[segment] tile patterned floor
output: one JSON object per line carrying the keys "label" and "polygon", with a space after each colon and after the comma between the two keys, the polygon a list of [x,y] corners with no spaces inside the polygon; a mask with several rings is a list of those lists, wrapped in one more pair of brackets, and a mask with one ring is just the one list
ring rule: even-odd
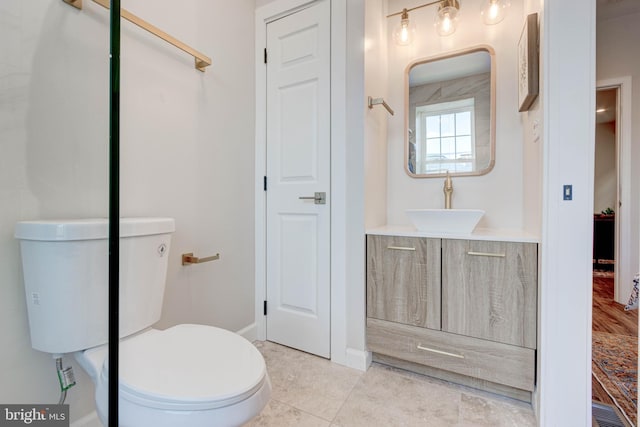
{"label": "tile patterned floor", "polygon": [[330,361],[269,342],[255,342],[256,346],[264,356],[273,386],[272,399],[260,415],[244,427],[334,427],[457,426],[526,427],[535,426],[536,422],[530,405],[520,402],[374,363],[366,373],[331,363]]}

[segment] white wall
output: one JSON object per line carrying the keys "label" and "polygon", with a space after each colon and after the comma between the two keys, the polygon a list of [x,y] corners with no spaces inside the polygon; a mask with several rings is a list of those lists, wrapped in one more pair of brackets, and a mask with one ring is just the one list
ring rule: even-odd
{"label": "white wall", "polygon": [[[13,238],[13,227],[18,220],[78,215],[91,216],[107,216],[108,68],[108,14],[80,15],[60,1],[8,0],[0,2],[0,153],[0,275],[3,291],[0,300],[0,335],[4,339],[0,349],[0,383],[7,385],[0,392],[0,401],[7,403],[57,403],[59,396],[59,386],[52,356],[31,349],[18,244]],[[67,402],[71,404],[71,415],[74,419],[93,410],[93,386],[89,378],[74,364],[78,385],[70,391]]]}
{"label": "white wall", "polygon": [[[404,96],[405,72],[408,64],[413,61],[483,44],[492,46],[496,54],[496,161],[494,170],[483,176],[453,178],[454,190],[452,204],[454,208],[474,208],[483,209],[487,212],[478,226],[483,227],[518,229],[523,228],[523,126],[518,112],[516,84],[516,43],[521,31],[523,19],[523,8],[521,0],[513,1],[504,21],[494,26],[485,26],[480,16],[481,0],[468,0],[462,3],[457,32],[447,37],[438,37],[433,26],[437,6],[427,7],[410,12],[409,18],[417,24],[417,35],[413,44],[405,47],[395,45],[390,36],[388,57],[389,103],[398,113],[388,121],[388,155],[387,212],[389,224],[408,225],[409,221],[404,211],[411,208],[440,208],[444,207],[443,179],[417,179],[409,177],[404,171],[404,131],[405,101]],[[422,3],[417,1],[388,0],[388,12],[392,13]],[[389,35],[400,17],[387,18]]]}
{"label": "white wall", "polygon": [[[520,114],[523,131],[523,153],[521,161],[523,180],[523,225],[523,229],[536,235],[540,235],[542,224],[542,137],[544,125],[542,108],[544,96],[543,90],[545,82],[541,72],[543,68],[544,57],[539,55],[539,68],[540,74],[538,99],[532,105],[528,111]],[[524,0],[524,9],[521,19],[522,25],[526,17],[532,13],[538,13],[539,33],[541,40],[545,37],[544,29],[543,0]]]}
{"label": "white wall", "polygon": [[594,206],[593,213],[599,213],[608,208],[617,211],[616,203],[617,195],[616,149],[615,138],[615,122],[596,124],[595,151],[594,201]]}
{"label": "white wall", "polygon": [[[169,0],[153,2],[129,0],[125,7],[214,59],[205,74],[195,70],[191,57],[123,21],[122,31],[121,215],[161,215],[175,217],[176,221],[161,328],[184,322],[197,322],[238,330],[254,323],[253,239],[254,75],[254,1],[190,0],[176,8]],[[0,304],[0,350],[0,383],[12,385],[0,391],[1,403],[58,402],[58,386],[52,358],[30,347],[18,246],[12,236],[15,221],[26,219],[95,216],[107,216],[108,148],[108,87],[109,12],[89,1],[81,12],[57,0],[3,0],[0,4],[0,214],[0,280],[4,289]],[[69,391],[72,421],[93,410],[93,384],[76,365],[77,386]],[[220,252],[220,261],[186,268],[180,265],[180,254],[185,251],[202,256]]]}
{"label": "white wall", "polygon": [[[365,171],[365,224],[367,228],[385,225],[387,221],[387,124],[391,116],[387,112],[382,106],[376,106],[372,109],[366,107],[365,116],[365,153],[364,157]],[[388,60],[387,55],[387,43],[386,2],[382,0],[368,0],[365,4],[365,38],[364,42],[365,52],[365,71],[364,75],[365,89],[365,96],[370,96],[374,98],[388,98],[387,81]],[[396,106],[396,112],[401,113]]]}
{"label": "white wall", "polygon": [[[337,210],[332,213],[332,226],[343,221],[345,242],[344,247],[345,291],[344,305],[345,313],[345,325],[332,321],[332,328],[344,329],[346,333],[346,356],[344,360],[339,355],[334,360],[344,362],[349,366],[363,370],[367,368],[370,362],[370,358],[366,351],[365,332],[366,301],[365,296],[365,223],[366,219],[365,208],[365,144],[367,143],[365,125],[365,83],[363,79],[365,68],[365,4],[371,0],[332,0],[332,23],[344,25],[344,57],[338,60],[332,59],[332,67],[345,65],[345,100],[339,100],[345,110],[345,123],[336,123],[335,116],[338,111],[333,104],[332,125],[339,124],[337,131],[342,133],[332,138],[332,150],[336,140],[339,144],[338,149],[344,147],[344,161],[340,159],[342,155],[332,155],[332,186],[335,191],[344,182],[345,190],[343,203],[333,206]],[[336,257],[332,253],[332,271],[336,265],[340,265]],[[332,310],[342,304],[333,304],[338,300],[332,297]],[[338,78],[332,77],[332,85],[340,84]],[[340,353],[343,349],[334,347],[332,342],[332,350]],[[339,44],[343,42],[339,39],[331,41]],[[339,280],[336,284],[340,286],[343,281]],[[332,281],[332,294],[335,285]],[[335,237],[341,235],[333,232]]]}
{"label": "white wall", "polygon": [[267,4],[272,2],[276,0],[255,0],[255,5],[256,9]]}
{"label": "white wall", "polygon": [[[543,86],[542,107],[544,126],[541,142],[543,146],[542,219],[542,239],[539,251],[540,267],[540,304],[537,400],[540,426],[591,426],[591,285],[593,184],[595,116],[595,0],[567,0],[562,2],[546,0],[544,4],[541,47]],[[573,201],[563,201],[563,185],[573,185]]]}
{"label": "white wall", "polygon": [[[522,162],[523,184],[523,229],[536,235],[541,235],[542,227],[542,216],[543,150],[543,130],[544,126],[543,113],[545,77],[542,73],[545,58],[540,51],[539,60],[539,96],[528,111],[521,113],[520,117],[523,127],[523,155]],[[543,41],[546,37],[544,17],[543,0],[525,0],[522,21],[531,13],[538,13],[539,37],[539,45],[543,46]],[[534,392],[532,402],[536,415],[539,419],[540,390],[538,381],[538,386]],[[538,292],[537,322],[539,331],[541,330],[542,310],[542,294]],[[541,344],[541,333],[537,334],[537,345],[540,355],[543,350]],[[541,372],[541,357],[536,357],[536,372]],[[540,250],[539,252],[538,273],[540,282],[541,273]]]}

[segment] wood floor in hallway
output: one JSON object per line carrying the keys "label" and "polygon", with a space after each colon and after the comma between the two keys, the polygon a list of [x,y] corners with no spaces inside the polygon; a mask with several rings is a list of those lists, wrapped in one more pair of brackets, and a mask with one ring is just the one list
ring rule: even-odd
{"label": "wood floor in hallway", "polygon": [[[624,305],[614,301],[614,281],[613,277],[598,277],[601,275],[594,275],[593,280],[593,297],[592,320],[592,329],[593,331],[632,336],[638,337],[638,310],[624,311]],[[595,378],[592,378],[592,397],[594,401],[615,405],[606,391]]]}
{"label": "wood floor in hallway", "polygon": [[625,335],[638,336],[638,310],[624,311],[624,305],[614,302],[614,281],[613,277],[593,277],[593,300],[592,323],[593,331],[597,331]]}

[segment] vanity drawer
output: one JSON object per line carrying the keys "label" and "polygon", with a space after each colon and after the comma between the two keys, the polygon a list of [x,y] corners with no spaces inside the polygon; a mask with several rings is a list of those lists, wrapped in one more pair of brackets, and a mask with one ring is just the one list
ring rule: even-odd
{"label": "vanity drawer", "polygon": [[418,327],[368,318],[367,323],[367,342],[369,350],[381,354],[500,384],[531,392],[534,388],[535,362],[535,350]]}

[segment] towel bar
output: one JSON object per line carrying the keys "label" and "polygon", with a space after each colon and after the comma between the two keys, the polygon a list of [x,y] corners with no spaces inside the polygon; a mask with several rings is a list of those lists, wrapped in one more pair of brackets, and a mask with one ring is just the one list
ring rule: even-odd
{"label": "towel bar", "polygon": [[368,109],[372,109],[374,105],[381,105],[392,115],[394,115],[394,110],[385,102],[383,98],[372,98],[370,95],[368,98]]}
{"label": "towel bar", "polygon": [[[155,35],[165,41],[180,49],[194,57],[195,63],[195,68],[203,72],[207,66],[211,65],[212,61],[208,56],[194,49],[146,21],[124,9],[121,9],[121,17],[131,22],[141,28]],[[63,0],[65,3],[82,10],[82,0]],[[107,9],[111,8],[109,0],[94,0],[92,1]]]}

